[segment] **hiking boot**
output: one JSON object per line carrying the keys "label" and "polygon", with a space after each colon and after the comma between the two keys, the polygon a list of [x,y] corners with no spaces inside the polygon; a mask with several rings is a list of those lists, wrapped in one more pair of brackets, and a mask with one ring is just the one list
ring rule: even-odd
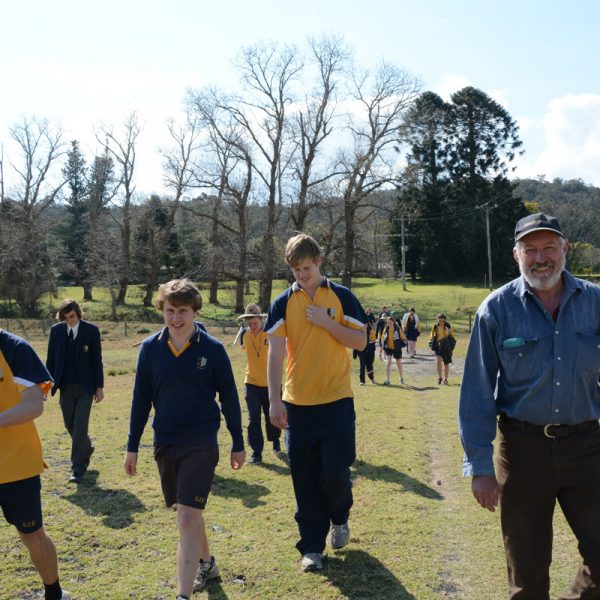
{"label": "hiking boot", "polygon": [[349,528],[347,523],[339,525],[332,524],[330,531],[330,544],[333,549],[340,549],[346,546],[349,542]]}
{"label": "hiking boot", "polygon": [[262,463],[262,455],[260,455],[253,453],[250,457],[248,461],[248,464],[254,464],[254,465]]}
{"label": "hiking boot", "polygon": [[216,563],[214,556],[211,556],[209,561],[200,560],[194,583],[193,587],[193,591],[200,591],[207,585],[208,581],[218,578],[220,575],[219,569]]}
{"label": "hiking boot", "polygon": [[302,572],[312,572],[322,570],[323,566],[323,558],[322,554],[318,553],[308,553],[301,558],[300,565]]}

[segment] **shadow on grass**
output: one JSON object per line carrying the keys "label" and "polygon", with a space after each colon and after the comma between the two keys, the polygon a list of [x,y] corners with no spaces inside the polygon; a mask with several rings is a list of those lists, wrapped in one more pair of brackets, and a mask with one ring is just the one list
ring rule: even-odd
{"label": "shadow on grass", "polygon": [[216,580],[209,581],[203,592],[205,592],[207,596],[210,600],[227,600],[229,597],[223,589],[221,584],[221,580],[220,578]]}
{"label": "shadow on grass", "polygon": [[383,481],[401,486],[404,492],[411,492],[426,498],[437,500],[442,500],[443,496],[434,489],[414,478],[404,473],[386,465],[376,466],[357,459],[354,464],[356,475],[373,480]]}
{"label": "shadow on grass", "polygon": [[279,475],[290,475],[289,460],[286,455],[285,460],[282,456],[280,459],[283,464],[273,463],[267,463],[265,462],[261,463],[255,467],[250,467],[252,468],[263,469],[271,471]]}
{"label": "shadow on grass", "polygon": [[235,497],[240,499],[245,507],[252,508],[266,504],[261,498],[271,493],[270,489],[265,486],[258,484],[250,484],[238,478],[225,478],[218,475],[215,475],[211,489],[211,494],[228,498]]}
{"label": "shadow on grass", "polygon": [[417,600],[414,596],[408,591],[392,572],[387,569],[380,561],[362,550],[348,550],[335,556],[328,557],[323,570],[319,574],[327,578],[339,591],[341,597],[351,600]]}
{"label": "shadow on grass", "polygon": [[86,472],[82,482],[73,488],[73,493],[69,495],[64,494],[63,498],[81,508],[89,515],[98,516],[103,514],[103,526],[114,529],[123,529],[133,524],[133,514],[147,511],[145,505],[133,494],[127,490],[102,488],[97,485],[98,471],[91,470]]}

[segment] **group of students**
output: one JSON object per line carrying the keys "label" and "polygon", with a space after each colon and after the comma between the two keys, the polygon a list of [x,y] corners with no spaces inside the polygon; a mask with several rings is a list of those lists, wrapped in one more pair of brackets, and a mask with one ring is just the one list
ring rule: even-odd
{"label": "group of students", "polygon": [[[297,507],[295,517],[299,532],[300,567],[305,573],[322,569],[326,543],[336,550],[349,544],[349,516],[353,501],[350,467],[355,459],[355,415],[347,347],[361,351],[366,344],[367,315],[352,292],[320,275],[322,251],[314,239],[302,233],[289,239],[284,256],[294,275],[295,283],[273,301],[262,328],[263,313],[251,306],[243,316],[248,326],[242,341],[248,360],[244,389],[250,415],[248,435],[253,452],[249,462],[260,463],[264,445],[260,424],[260,413],[268,414],[267,439],[279,453],[281,430],[285,430],[287,452]],[[177,553],[177,599],[186,600],[220,574],[209,547],[203,515],[219,458],[218,433],[222,413],[231,438],[230,467],[238,471],[246,461],[240,404],[230,359],[222,343],[208,334],[197,318],[202,302],[198,288],[185,278],[161,284],[155,304],[163,316],[165,328],[141,342],[135,376],[124,470],[129,476],[136,476],[140,441],[150,413],[153,408],[154,454],[166,506],[175,506],[179,539]],[[27,342],[17,336],[0,330],[0,506],[7,521],[16,527],[45,586],[45,600],[69,600],[69,594],[60,587],[56,549],[43,529],[40,476],[46,466],[34,420],[42,413],[46,393],[58,383]],[[73,456],[71,482],[80,484],[94,449],[86,434],[85,443]],[[67,309],[56,335],[67,356],[75,357]],[[104,397],[101,380],[86,396],[99,401]],[[59,388],[66,407],[72,391],[66,385]],[[80,342],[80,352],[91,355],[91,346]],[[85,329],[77,319],[75,337]],[[284,360],[287,356],[286,377],[282,387]],[[316,355],[322,368],[314,369]]]}
{"label": "group of students", "polygon": [[[365,385],[366,377],[375,385],[375,379],[374,368],[376,348],[379,347],[379,357],[382,361],[384,354],[386,361],[386,377],[382,385],[390,385],[391,368],[394,361],[397,367],[400,385],[404,385],[404,378],[402,361],[403,351],[405,347],[409,358],[415,358],[417,340],[421,333],[421,322],[413,306],[403,316],[401,320],[396,319],[393,314],[387,307],[383,306],[376,319],[371,309],[367,307],[365,311],[367,318],[367,345],[363,351],[353,351],[354,358],[358,358],[360,362],[359,377],[360,385]],[[456,341],[453,327],[449,323],[445,314],[441,313],[437,315],[437,322],[432,326],[429,341],[429,346],[436,356],[436,365],[438,376],[438,384],[448,384],[448,374]]]}

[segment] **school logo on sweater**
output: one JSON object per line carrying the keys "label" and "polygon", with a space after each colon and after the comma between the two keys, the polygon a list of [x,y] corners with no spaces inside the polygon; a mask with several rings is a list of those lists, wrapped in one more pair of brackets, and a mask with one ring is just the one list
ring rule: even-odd
{"label": "school logo on sweater", "polygon": [[203,356],[197,358],[197,369],[202,370],[204,370],[206,366],[207,362],[207,358]]}

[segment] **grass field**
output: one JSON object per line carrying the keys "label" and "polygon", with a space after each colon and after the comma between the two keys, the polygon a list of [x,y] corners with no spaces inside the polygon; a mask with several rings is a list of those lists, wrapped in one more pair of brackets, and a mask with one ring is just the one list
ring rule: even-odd
{"label": "grass field", "polygon": [[[435,363],[423,340],[419,343],[417,359],[405,361],[405,386],[358,386],[357,361],[353,361],[357,419],[357,460],[353,469],[355,503],[351,517],[351,544],[339,552],[330,552],[322,574],[299,573],[293,491],[286,462],[265,451],[265,463],[233,472],[228,466],[229,437],[224,425],[221,432],[221,460],[205,515],[211,548],[219,563],[223,578],[193,597],[216,600],[255,599],[315,600],[354,599],[438,599],[498,600],[506,596],[506,578],[498,515],[479,509],[470,494],[469,482],[460,479],[461,452],[456,425],[456,410],[462,364],[468,333],[460,319],[459,340],[449,386],[436,386]],[[84,482],[79,486],[68,485],[70,440],[63,427],[57,397],[48,400],[44,414],[37,421],[49,468],[43,477],[43,497],[46,527],[58,547],[62,582],[76,600],[115,599],[155,600],[175,598],[175,552],[177,536],[174,512],[164,508],[151,449],[151,426],[147,427],[140,451],[139,474],[128,479],[122,468],[137,347],[133,345],[158,327],[154,324],[134,324],[125,338],[122,324],[102,323],[107,398],[92,411],[91,434],[97,449]],[[39,581],[13,529],[3,524],[0,528],[0,600],[41,598]],[[565,590],[576,569],[578,553],[573,537],[559,513],[556,518],[552,597]],[[468,289],[444,290],[419,289],[415,286],[407,303],[418,308],[428,301],[433,313],[443,307],[450,315],[461,305],[477,304],[486,292]],[[241,394],[244,362],[240,348],[230,346],[235,330],[209,327],[209,331],[227,343]],[[383,284],[366,283],[373,295],[366,299],[374,306],[405,304],[402,295]],[[46,339],[37,325],[25,334],[41,355],[45,356]],[[376,361],[376,378],[383,380],[383,362]],[[355,290],[365,299],[361,286]]]}

